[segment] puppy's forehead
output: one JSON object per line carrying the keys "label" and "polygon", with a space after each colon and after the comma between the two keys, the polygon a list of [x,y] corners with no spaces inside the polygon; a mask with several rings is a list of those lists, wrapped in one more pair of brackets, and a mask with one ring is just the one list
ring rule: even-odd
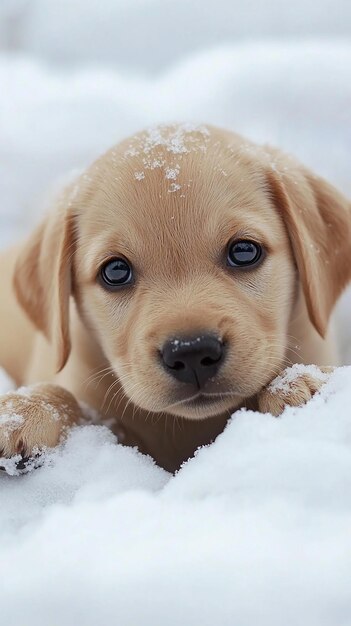
{"label": "puppy's forehead", "polygon": [[183,248],[187,241],[193,249],[197,240],[200,245],[207,245],[208,241],[221,236],[225,239],[227,230],[240,229],[249,226],[253,229],[256,221],[271,223],[272,210],[268,200],[264,200],[265,179],[263,174],[260,149],[237,136],[208,126],[193,127],[188,125],[159,126],[139,134],[125,141],[102,157],[95,165],[93,175],[97,181],[92,204],[95,215],[99,214],[100,231],[93,234],[101,238],[101,244],[110,248],[123,242],[125,247],[132,250],[138,244],[139,253],[144,246],[150,254],[153,243],[157,248],[161,244],[173,246],[178,242]]}

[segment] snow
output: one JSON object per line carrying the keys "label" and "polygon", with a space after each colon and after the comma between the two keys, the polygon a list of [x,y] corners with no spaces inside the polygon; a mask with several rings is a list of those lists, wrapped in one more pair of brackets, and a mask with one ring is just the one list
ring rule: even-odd
{"label": "snow", "polygon": [[63,67],[78,66],[83,63],[120,68],[133,73],[158,73],[165,70],[182,59],[205,48],[212,49],[225,43],[258,40],[267,41],[292,38],[300,41],[307,37],[334,38],[349,38],[351,11],[349,0],[318,0],[318,4],[312,0],[298,0],[288,3],[281,0],[251,0],[244,2],[231,0],[88,0],[0,0],[0,43],[9,48],[47,60]]}
{"label": "snow", "polygon": [[350,402],[351,368],[343,368],[334,373],[319,395],[303,408],[287,409],[281,419],[250,412],[238,412],[214,445],[203,449],[173,477],[134,450],[117,446],[113,435],[103,426],[76,427],[65,445],[51,453],[45,466],[19,478],[0,475],[1,502],[0,517],[0,546],[3,577],[0,592],[3,624],[15,624],[25,617],[27,625],[74,625],[78,618],[86,626],[100,624],[201,624],[205,625],[306,624],[318,626],[349,625],[350,609],[349,583],[351,570],[351,422],[348,407]]}
{"label": "snow", "polygon": [[[238,412],[214,445],[204,448],[173,477],[137,451],[120,446],[106,427],[92,425],[76,427],[62,447],[46,453],[41,467],[22,475],[0,474],[0,561],[3,574],[0,591],[1,623],[11,626],[24,620],[28,626],[118,625],[125,626],[172,625],[265,626],[348,626],[351,622],[350,578],[351,574],[351,367],[335,370],[319,393],[305,407],[288,409],[280,419],[251,412]],[[184,0],[105,0],[48,2],[44,0],[2,0],[0,10],[0,247],[16,240],[31,228],[48,203],[44,198],[117,141],[138,130],[162,122],[190,120],[190,125],[215,124],[233,129],[255,141],[273,143],[291,152],[350,195],[351,61],[350,26],[351,4],[345,0],[298,0],[294,3],[220,0],[215,3]],[[174,162],[168,171],[163,161],[148,163],[147,141],[143,169],[134,174],[143,186],[149,168],[162,167],[172,186],[177,184],[183,138],[169,145]],[[338,307],[339,328],[344,362],[351,364],[350,291]],[[0,369],[0,391],[7,392],[14,385]],[[6,464],[8,474],[19,474],[15,458]],[[151,134],[148,141],[165,147],[165,140]]]}
{"label": "snow", "polygon": [[145,177],[145,173],[142,171],[138,172],[135,172],[135,179],[140,181],[144,179]]}
{"label": "snow", "polygon": [[[124,158],[128,161],[129,156],[140,156],[145,170],[151,170],[159,169],[163,170],[166,180],[176,180],[180,172],[179,156],[189,152],[206,151],[210,133],[206,126],[187,123],[182,123],[170,128],[169,126],[157,125],[149,128],[141,134],[133,138],[124,154]],[[172,181],[168,189],[169,193],[175,192],[181,189],[181,184]],[[134,172],[135,179],[141,181],[147,177],[144,170]],[[168,153],[166,160],[164,152]]]}
{"label": "snow", "polygon": [[73,169],[80,171],[104,150],[129,134],[159,122],[191,120],[233,128],[251,139],[278,145],[294,154],[347,193],[351,194],[349,166],[351,115],[351,86],[349,78],[351,44],[340,41],[316,41],[304,43],[290,42],[244,43],[202,52],[191,57],[161,76],[142,78],[107,68],[86,67],[63,71],[33,58],[7,54],[0,55],[0,114],[1,214],[7,216],[6,231],[2,230],[0,237],[4,242],[27,229],[46,204],[43,195],[53,186],[58,186]]}
{"label": "snow", "polygon": [[307,365],[299,364],[295,364],[284,370],[282,374],[276,377],[270,384],[268,388],[272,393],[278,393],[280,392],[289,393],[294,384],[299,377],[304,374],[310,376],[318,381],[325,382],[328,378],[328,374],[322,371],[316,366],[312,364]]}

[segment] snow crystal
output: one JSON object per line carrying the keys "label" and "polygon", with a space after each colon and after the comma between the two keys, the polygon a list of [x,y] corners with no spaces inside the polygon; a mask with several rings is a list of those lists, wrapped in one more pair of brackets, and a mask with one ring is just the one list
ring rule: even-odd
{"label": "snow crystal", "polygon": [[[146,176],[145,171],[150,170],[163,169],[166,180],[176,181],[180,172],[181,166],[178,158],[187,153],[199,151],[206,151],[206,146],[209,141],[210,133],[206,127],[187,123],[183,123],[175,126],[159,125],[148,129],[143,133],[133,138],[132,142],[124,152],[124,159],[140,157],[144,170],[134,172],[134,177],[138,180],[143,180]],[[182,188],[178,183],[173,182],[167,190],[172,193]]]}
{"label": "snow crystal", "polygon": [[176,192],[177,191],[181,189],[181,185],[180,185],[176,183],[172,183],[169,188],[168,191],[170,193]]}
{"label": "snow crystal", "polygon": [[[210,134],[208,128],[188,123],[176,125],[173,131],[167,126],[163,126],[152,127],[148,129],[145,136],[143,136],[142,147],[143,152],[147,154],[159,147],[165,147],[167,152],[178,155],[198,150],[204,147],[208,141]],[[201,136],[201,141],[197,138],[199,133]]]}
{"label": "snow crystal", "polygon": [[166,168],[165,175],[167,179],[170,179],[175,180],[177,177],[179,173],[179,167],[177,168],[168,168],[170,167]]}
{"label": "snow crystal", "polygon": [[289,393],[291,388],[299,377],[307,374],[316,379],[322,381],[327,381],[329,374],[322,372],[316,365],[295,364],[288,368],[279,376],[274,379],[268,388],[273,393],[277,393],[282,392]]}
{"label": "snow crystal", "polygon": [[40,450],[33,448],[33,457],[24,459],[21,455],[16,455],[10,458],[0,457],[0,470],[5,472],[9,476],[18,476],[29,473],[36,469],[44,467],[50,467],[54,452],[51,450]]}
{"label": "snow crystal", "polygon": [[4,407],[6,411],[9,411],[9,413],[0,415],[0,426],[2,429],[5,427],[4,431],[3,431],[6,437],[10,436],[11,432],[14,432],[17,428],[23,424],[24,420],[23,416],[14,412],[10,412],[12,408],[11,403],[7,403]]}
{"label": "snow crystal", "polygon": [[[124,153],[125,158],[143,155],[145,165],[151,169],[164,166],[165,162],[163,154],[160,150],[164,150],[171,155],[180,155],[205,148],[209,140],[210,133],[206,127],[187,123],[178,124],[173,127],[165,125],[159,125],[148,128],[145,132],[134,138],[128,148]],[[155,157],[156,153],[159,156]]]}
{"label": "snow crystal", "polygon": [[125,157],[133,157],[138,155],[139,153],[135,146],[129,146],[129,147],[125,152]]}

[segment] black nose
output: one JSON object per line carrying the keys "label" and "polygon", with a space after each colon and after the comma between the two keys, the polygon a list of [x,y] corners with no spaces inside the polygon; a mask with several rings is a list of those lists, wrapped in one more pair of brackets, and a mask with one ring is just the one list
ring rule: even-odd
{"label": "black nose", "polygon": [[185,338],[174,338],[166,342],[163,347],[162,354],[163,364],[168,373],[178,380],[187,383],[191,383],[200,389],[210,377],[215,376],[222,362],[224,353],[223,343],[217,338],[212,335],[207,335]]}

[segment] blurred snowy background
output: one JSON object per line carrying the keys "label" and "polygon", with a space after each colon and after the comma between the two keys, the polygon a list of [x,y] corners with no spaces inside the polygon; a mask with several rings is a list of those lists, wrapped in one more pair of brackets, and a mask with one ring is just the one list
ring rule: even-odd
{"label": "blurred snowy background", "polygon": [[297,0],[293,3],[273,0],[88,0],[0,0],[0,210],[3,242],[25,228],[42,205],[45,193],[73,168],[81,168],[103,150],[122,137],[148,124],[161,121],[186,120],[209,122],[230,127],[259,141],[270,141],[292,152],[351,195],[350,158],[351,136],[351,4],[346,0]]}
{"label": "blurred snowy background", "polygon": [[84,64],[97,64],[134,73],[156,74],[197,52],[228,43],[241,43],[258,39],[265,41],[290,39],[302,43],[307,38],[334,39],[349,39],[351,27],[351,8],[348,0],[296,0],[290,3],[279,0],[247,0],[243,3],[236,0],[218,0],[214,2],[201,0],[88,0],[1,0],[0,44],[2,49],[27,53],[67,69]]}
{"label": "blurred snowy background", "polygon": [[[237,416],[215,445],[203,451],[173,478],[133,451],[121,448],[105,430],[92,427],[80,428],[51,459],[51,466],[20,478],[0,477],[0,545],[3,576],[0,619],[9,626],[25,619],[28,626],[68,626],[118,623],[122,626],[174,625],[263,626],[348,626],[351,622],[350,582],[351,464],[350,373],[342,370],[324,396],[279,420],[251,414]],[[73,0],[0,0],[0,247],[27,231],[43,210],[46,196],[73,170],[79,170],[113,142],[146,125],[162,121],[187,120],[225,125],[258,141],[268,141],[292,152],[351,196],[351,2],[345,0]],[[351,359],[350,301],[345,298],[341,308],[344,357]]]}

